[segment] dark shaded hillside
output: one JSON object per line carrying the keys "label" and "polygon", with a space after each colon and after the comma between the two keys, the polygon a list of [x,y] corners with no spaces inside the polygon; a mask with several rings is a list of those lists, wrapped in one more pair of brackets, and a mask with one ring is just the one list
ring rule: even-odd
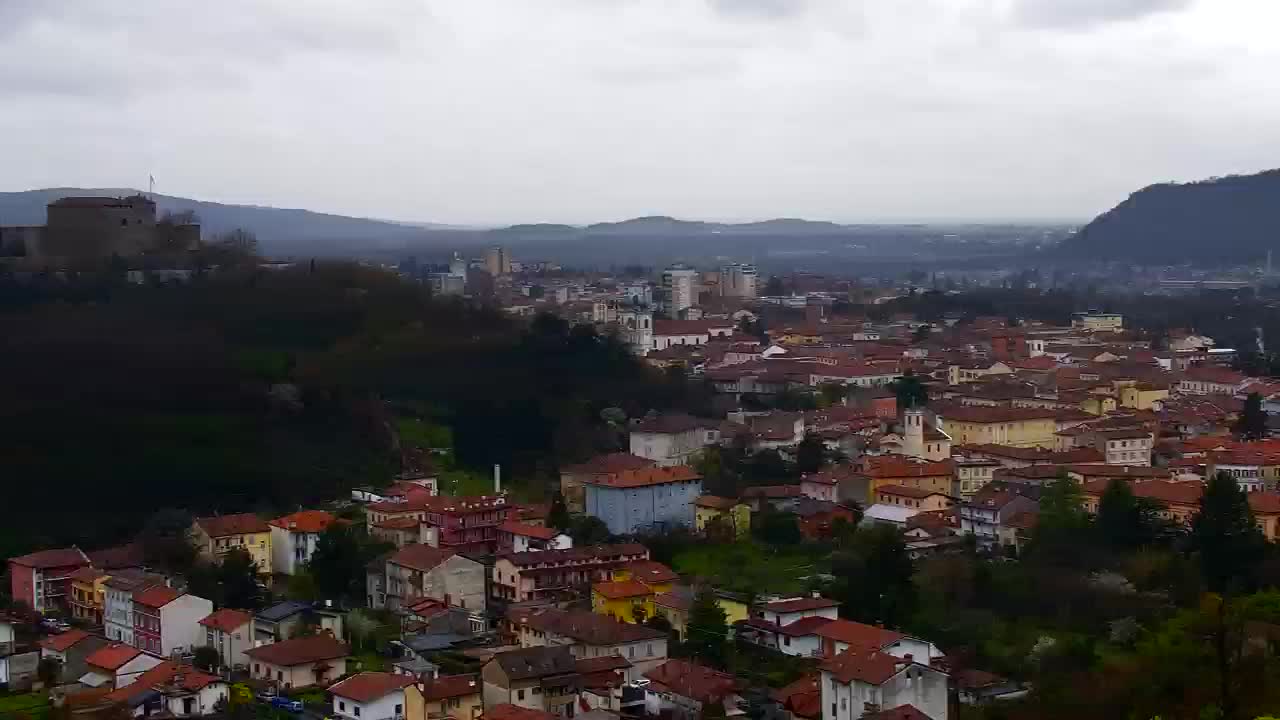
{"label": "dark shaded hillside", "polygon": [[1214,263],[1261,260],[1268,250],[1280,248],[1280,169],[1254,175],[1226,177],[1193,183],[1152,185],[1135,193],[1119,205],[1095,219],[1061,246],[1060,252],[1072,258],[1126,260],[1148,263],[1171,264],[1186,262]]}
{"label": "dark shaded hillside", "polygon": [[104,278],[22,283],[0,276],[0,374],[10,381],[0,385],[0,450],[5,517],[0,526],[0,559],[46,545],[77,543],[88,548],[129,539],[157,508],[180,507],[198,513],[253,511],[277,513],[342,497],[354,485],[385,482],[399,466],[395,411],[449,428],[457,461],[463,467],[486,469],[499,462],[514,484],[554,477],[557,462],[577,462],[600,450],[617,449],[618,439],[600,420],[601,409],[616,406],[633,415],[686,397],[611,340],[545,317],[524,328],[492,309],[429,298],[422,288],[385,273],[344,264],[319,263],[314,270],[214,275],[180,286],[133,286]]}
{"label": "dark shaded hillside", "polygon": [[[180,197],[155,194],[159,212],[192,210],[199,216],[205,237],[239,228],[250,230],[258,236],[263,252],[272,255],[350,255],[385,247],[399,247],[408,243],[425,241],[431,237],[431,228],[294,209],[215,203]],[[62,197],[77,195],[102,196],[120,196],[138,194],[138,190],[123,188],[53,188],[18,192],[0,193],[0,225],[39,225],[45,222],[47,203]]]}

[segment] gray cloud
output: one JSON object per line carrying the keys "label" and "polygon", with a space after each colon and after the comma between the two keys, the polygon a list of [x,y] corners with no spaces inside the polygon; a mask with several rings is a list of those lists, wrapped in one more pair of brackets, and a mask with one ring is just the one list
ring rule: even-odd
{"label": "gray cloud", "polygon": [[0,188],[140,185],[153,172],[167,193],[400,219],[481,224],[526,221],[590,221],[654,213],[725,219],[796,215],[850,221],[1092,216],[1145,184],[1280,167],[1280,96],[1255,90],[1270,86],[1280,55],[1271,29],[1280,25],[1280,4],[1270,0],[1205,0],[1172,12],[1145,15],[1165,5],[1116,0],[1055,16],[1042,6],[983,0],[738,0],[361,0],[131,0],[0,0]]}
{"label": "gray cloud", "polygon": [[753,16],[771,18],[780,18],[799,14],[805,11],[808,4],[808,0],[709,0],[713,9],[720,13],[728,15]]}
{"label": "gray cloud", "polygon": [[1082,28],[1110,22],[1136,20],[1150,15],[1186,9],[1192,5],[1193,0],[1019,0],[1014,8],[1017,19],[1032,26],[1071,28]]}

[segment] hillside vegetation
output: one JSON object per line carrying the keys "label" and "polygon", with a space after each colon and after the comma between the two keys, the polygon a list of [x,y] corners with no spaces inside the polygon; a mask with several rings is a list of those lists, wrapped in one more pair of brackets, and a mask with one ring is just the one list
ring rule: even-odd
{"label": "hillside vegetation", "polygon": [[1169,183],[1149,186],[1135,193],[1113,209],[1099,216],[1061,246],[1062,254],[1081,259],[1128,260],[1146,263],[1175,264],[1186,262],[1213,263],[1262,260],[1268,250],[1280,248],[1280,169],[1252,175],[1227,177],[1186,184]]}

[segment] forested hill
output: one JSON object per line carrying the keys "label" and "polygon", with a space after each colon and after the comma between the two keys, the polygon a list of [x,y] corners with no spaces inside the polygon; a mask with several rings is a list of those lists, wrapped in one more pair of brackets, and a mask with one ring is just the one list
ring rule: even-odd
{"label": "forested hill", "polygon": [[387,483],[399,467],[406,420],[442,429],[454,451],[450,467],[485,470],[500,462],[514,490],[558,477],[556,466],[619,447],[618,434],[601,419],[601,410],[616,407],[631,416],[684,398],[613,340],[546,316],[522,327],[493,309],[436,299],[388,274],[352,265],[320,263],[313,269],[266,273],[221,273],[178,286],[134,286],[107,278],[19,283],[0,275],[0,376],[1,457],[0,490],[10,511],[0,525],[0,558],[73,542],[89,549],[131,539],[158,508],[179,508],[198,514],[250,511],[279,514],[341,498],[355,485]]}
{"label": "forested hill", "polygon": [[1135,193],[1119,205],[1095,219],[1060,246],[1060,252],[1073,258],[1121,260],[1168,264],[1187,262],[1217,263],[1261,260],[1269,249],[1280,249],[1280,169],[1252,175],[1232,176],[1185,184],[1168,183],[1149,186]]}

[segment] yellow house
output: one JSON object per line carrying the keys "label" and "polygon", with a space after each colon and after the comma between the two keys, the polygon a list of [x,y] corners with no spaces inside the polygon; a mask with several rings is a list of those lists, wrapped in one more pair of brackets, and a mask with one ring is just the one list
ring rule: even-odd
{"label": "yellow house", "polygon": [[679,576],[668,567],[655,561],[643,560],[630,562],[612,571],[610,581],[593,583],[591,596],[593,612],[610,616],[624,622],[635,623],[643,622],[655,614],[654,598],[660,594],[671,592]]}
{"label": "yellow house", "polygon": [[72,618],[97,626],[102,625],[105,600],[105,582],[111,578],[108,574],[91,567],[84,567],[73,572],[71,577],[70,607]]}
{"label": "yellow house", "polygon": [[953,444],[996,444],[1017,447],[1054,447],[1056,443],[1055,433],[1057,429],[1055,419],[1057,411],[1044,408],[1026,408],[950,405],[936,410],[941,429],[951,437]]}
{"label": "yellow house", "polygon": [[1155,402],[1169,397],[1169,391],[1167,386],[1162,387],[1158,385],[1149,383],[1137,383],[1119,388],[1120,405],[1127,408],[1142,410],[1150,410]]}
{"label": "yellow house", "polygon": [[246,551],[256,564],[259,572],[269,576],[272,572],[271,533],[269,524],[254,514],[241,514],[196,518],[191,531],[191,539],[200,555],[210,561],[217,562],[231,550],[238,549]]}
{"label": "yellow house", "polygon": [[1100,416],[1115,411],[1118,405],[1117,397],[1107,394],[1096,393],[1088,395],[1080,404],[1081,411]]}
{"label": "yellow house", "polygon": [[477,720],[483,715],[482,683],[478,674],[446,675],[408,685],[404,688],[405,698],[404,720],[443,720],[448,717],[454,720]]}
{"label": "yellow house", "polygon": [[702,495],[695,500],[695,527],[698,532],[705,532],[708,524],[718,519],[724,521],[733,530],[735,537],[741,538],[749,535],[751,514],[750,506],[735,499],[727,498],[711,495]]}
{"label": "yellow house", "polygon": [[[665,618],[681,640],[685,639],[693,592],[685,588],[683,592],[663,593],[654,597],[653,602],[656,615]],[[744,600],[728,593],[717,592],[717,604],[725,612],[727,625],[732,628],[735,622],[748,619],[750,615],[749,607]]]}

